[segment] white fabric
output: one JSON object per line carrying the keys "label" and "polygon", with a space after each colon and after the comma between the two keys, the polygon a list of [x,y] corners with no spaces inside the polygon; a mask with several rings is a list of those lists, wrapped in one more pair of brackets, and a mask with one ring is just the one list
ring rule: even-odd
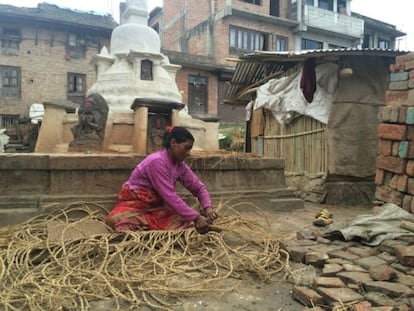
{"label": "white fabric", "polygon": [[9,136],[5,135],[6,129],[0,129],[0,153],[4,153],[5,151],[4,147],[9,141]]}
{"label": "white fabric", "polygon": [[331,229],[323,236],[328,238],[333,237],[339,232],[346,241],[350,241],[356,239],[362,243],[367,245],[374,246],[378,245],[384,241],[384,240],[395,239],[402,236],[414,236],[414,233],[399,227],[403,221],[409,221],[414,222],[414,215],[408,212],[396,205],[391,203],[387,203],[380,207],[380,213],[373,215],[360,215],[340,223],[332,225]]}
{"label": "white fabric", "polygon": [[43,104],[35,103],[31,105],[29,111],[29,116],[33,124],[38,124],[39,121],[43,121],[42,120],[44,116],[44,108]]}
{"label": "white fabric", "polygon": [[280,124],[288,123],[298,114],[309,116],[325,124],[327,124],[333,98],[338,82],[338,65],[331,63],[327,63],[316,66],[315,71],[317,83],[316,90],[312,104],[308,103],[304,97],[300,86],[300,82],[302,74],[302,68],[290,76],[270,80],[265,84],[258,88],[254,109],[265,108],[273,112],[274,115]]}

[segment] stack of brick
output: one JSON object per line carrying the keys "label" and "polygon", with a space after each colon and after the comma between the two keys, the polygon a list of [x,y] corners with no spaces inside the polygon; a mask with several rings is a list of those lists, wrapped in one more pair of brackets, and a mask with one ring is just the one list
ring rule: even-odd
{"label": "stack of brick", "polygon": [[386,93],[386,101],[385,106],[380,108],[378,118],[380,123],[378,127],[378,156],[376,162],[376,177],[375,181],[377,185],[375,197],[379,200],[396,204],[408,211],[414,213],[414,108],[414,54],[409,54],[397,57],[395,63],[390,66],[390,76],[389,89]]}

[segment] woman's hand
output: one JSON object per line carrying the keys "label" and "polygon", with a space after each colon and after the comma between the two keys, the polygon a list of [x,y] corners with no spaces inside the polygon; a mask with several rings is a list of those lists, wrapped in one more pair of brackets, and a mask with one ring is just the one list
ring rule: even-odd
{"label": "woman's hand", "polygon": [[194,220],[195,227],[198,233],[203,234],[207,233],[209,230],[209,226],[210,222],[208,218],[204,216],[200,215]]}
{"label": "woman's hand", "polygon": [[206,208],[205,209],[205,215],[211,223],[216,219],[218,218],[218,214],[215,211],[213,207],[208,207]]}

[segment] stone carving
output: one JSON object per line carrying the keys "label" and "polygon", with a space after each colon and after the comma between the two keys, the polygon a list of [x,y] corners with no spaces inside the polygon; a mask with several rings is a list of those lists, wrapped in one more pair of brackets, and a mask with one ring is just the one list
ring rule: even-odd
{"label": "stone carving", "polygon": [[153,115],[155,116],[150,117],[149,128],[149,146],[148,150],[151,152],[154,152],[159,150],[162,149],[163,137],[165,133],[167,123],[164,117],[160,114]]}
{"label": "stone carving", "polygon": [[5,152],[5,146],[9,141],[9,136],[6,135],[6,129],[0,129],[0,153],[1,153]]}
{"label": "stone carving", "polygon": [[87,97],[78,110],[78,115],[79,119],[78,124],[71,129],[74,139],[69,145],[69,150],[72,151],[101,150],[102,148],[103,142],[108,111],[108,106],[104,98],[95,92]]}

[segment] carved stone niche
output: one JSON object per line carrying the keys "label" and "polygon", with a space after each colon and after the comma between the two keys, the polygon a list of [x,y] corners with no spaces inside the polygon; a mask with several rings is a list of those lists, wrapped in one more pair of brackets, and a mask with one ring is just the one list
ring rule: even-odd
{"label": "carved stone niche", "polygon": [[104,98],[100,94],[94,93],[89,95],[81,105],[78,111],[78,123],[71,129],[74,139],[69,145],[69,151],[76,151],[80,152],[87,151],[101,151],[103,148],[103,142],[105,133],[105,129],[109,108]]}
{"label": "carved stone niche", "polygon": [[150,153],[158,151],[162,149],[163,138],[167,127],[170,123],[170,116],[165,114],[157,113],[156,114],[152,114],[148,116],[148,143],[147,152]]}

